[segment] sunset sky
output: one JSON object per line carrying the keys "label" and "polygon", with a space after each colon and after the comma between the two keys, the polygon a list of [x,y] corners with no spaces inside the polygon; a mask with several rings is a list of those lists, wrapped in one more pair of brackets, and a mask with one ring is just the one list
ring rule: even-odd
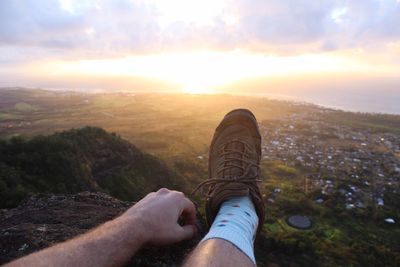
{"label": "sunset sky", "polygon": [[213,93],[235,91],[263,92],[263,88],[274,88],[278,93],[281,88],[292,88],[301,82],[302,86],[323,88],[335,82],[348,86],[387,86],[399,89],[400,79],[400,0],[311,1],[307,0],[241,0],[237,1],[211,0],[194,1],[184,0],[118,0],[114,1],[98,0],[47,0],[35,1],[1,0],[0,5],[0,86],[18,86],[56,88],[132,89],[140,91],[171,90],[195,93]]}

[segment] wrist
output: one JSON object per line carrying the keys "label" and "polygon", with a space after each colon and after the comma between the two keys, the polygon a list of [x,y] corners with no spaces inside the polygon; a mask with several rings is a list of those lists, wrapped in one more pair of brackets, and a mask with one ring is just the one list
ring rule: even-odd
{"label": "wrist", "polygon": [[139,246],[140,247],[146,244],[150,238],[146,230],[145,224],[139,217],[135,216],[127,216],[121,215],[123,216],[118,217],[112,221],[120,231],[121,238],[127,246],[131,247],[135,247]]}

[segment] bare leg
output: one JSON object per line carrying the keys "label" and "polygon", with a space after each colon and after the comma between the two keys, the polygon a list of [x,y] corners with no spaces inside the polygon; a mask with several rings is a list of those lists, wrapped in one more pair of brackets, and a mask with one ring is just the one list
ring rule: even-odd
{"label": "bare leg", "polygon": [[198,247],[190,254],[184,263],[183,267],[194,267],[192,266],[201,267],[221,267],[225,266],[230,267],[234,266],[249,267],[254,267],[254,265],[250,258],[243,253],[231,243],[225,240],[216,238],[214,239],[210,239],[200,243]]}

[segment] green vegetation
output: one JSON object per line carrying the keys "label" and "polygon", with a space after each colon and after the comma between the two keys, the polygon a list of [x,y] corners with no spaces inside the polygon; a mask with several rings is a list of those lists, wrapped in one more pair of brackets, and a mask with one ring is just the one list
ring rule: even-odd
{"label": "green vegetation", "polygon": [[37,136],[28,140],[18,137],[0,141],[0,192],[1,208],[13,207],[30,194],[46,192],[61,193],[74,193],[86,190],[103,191],[124,200],[138,200],[146,194],[161,187],[167,187],[183,189],[184,185],[180,176],[172,171],[162,162],[153,156],[142,152],[134,146],[123,140],[115,134],[109,134],[100,128],[87,127],[80,129],[76,129],[58,133],[48,136]]}
{"label": "green vegetation", "polygon": [[5,121],[5,120],[9,120],[18,119],[20,116],[10,113],[4,112],[0,112],[0,120]]}
{"label": "green vegetation", "polygon": [[400,120],[399,116],[387,114],[378,114],[360,113],[356,113],[340,111],[335,111],[337,112],[325,115],[326,119],[334,123],[338,123],[349,126],[355,128],[362,128],[371,130],[377,132],[391,132],[396,134],[400,134],[400,127],[399,129]]}
{"label": "green vegetation", "polygon": [[[264,225],[263,234],[256,244],[256,255],[263,265],[272,262],[278,263],[282,266],[288,266],[295,263],[301,266],[395,266],[400,259],[399,246],[400,231],[398,226],[385,224],[383,220],[386,214],[395,214],[399,212],[395,205],[388,205],[375,211],[370,209],[356,210],[343,210],[344,202],[339,194],[334,194],[328,197],[324,203],[320,204],[315,203],[311,197],[305,195],[301,189],[300,177],[293,182],[299,184],[292,187],[284,185],[291,183],[283,178],[267,179],[265,186],[267,192],[271,192],[273,188],[282,188],[281,192],[277,194],[267,193],[268,197],[273,198],[275,203],[267,202],[266,221]],[[307,215],[313,223],[311,230],[297,230],[287,225],[286,220],[288,215],[300,214]],[[395,197],[395,194],[388,194],[388,202],[390,197]]]}
{"label": "green vegetation", "polygon": [[28,112],[35,111],[38,109],[33,106],[27,103],[23,102],[20,102],[15,104],[15,110],[21,111],[24,112]]}
{"label": "green vegetation", "polygon": [[267,170],[277,176],[286,177],[291,177],[295,176],[298,172],[295,168],[288,166],[280,162],[270,162],[266,164],[268,165]]}

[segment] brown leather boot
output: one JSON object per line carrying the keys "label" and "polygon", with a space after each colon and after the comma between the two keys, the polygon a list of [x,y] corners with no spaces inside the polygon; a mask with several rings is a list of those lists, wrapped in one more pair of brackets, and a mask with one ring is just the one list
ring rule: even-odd
{"label": "brown leather boot", "polygon": [[248,110],[244,109],[237,109],[226,114],[214,133],[213,139],[211,143],[209,155],[209,179],[201,183],[196,189],[203,187],[208,187],[206,206],[206,215],[208,226],[211,226],[219,210],[222,203],[229,198],[243,196],[250,196],[254,204],[259,220],[259,226],[257,232],[259,234],[262,228],[264,222],[265,210],[264,203],[257,183],[260,182],[259,167],[261,155],[261,137],[255,116]]}

